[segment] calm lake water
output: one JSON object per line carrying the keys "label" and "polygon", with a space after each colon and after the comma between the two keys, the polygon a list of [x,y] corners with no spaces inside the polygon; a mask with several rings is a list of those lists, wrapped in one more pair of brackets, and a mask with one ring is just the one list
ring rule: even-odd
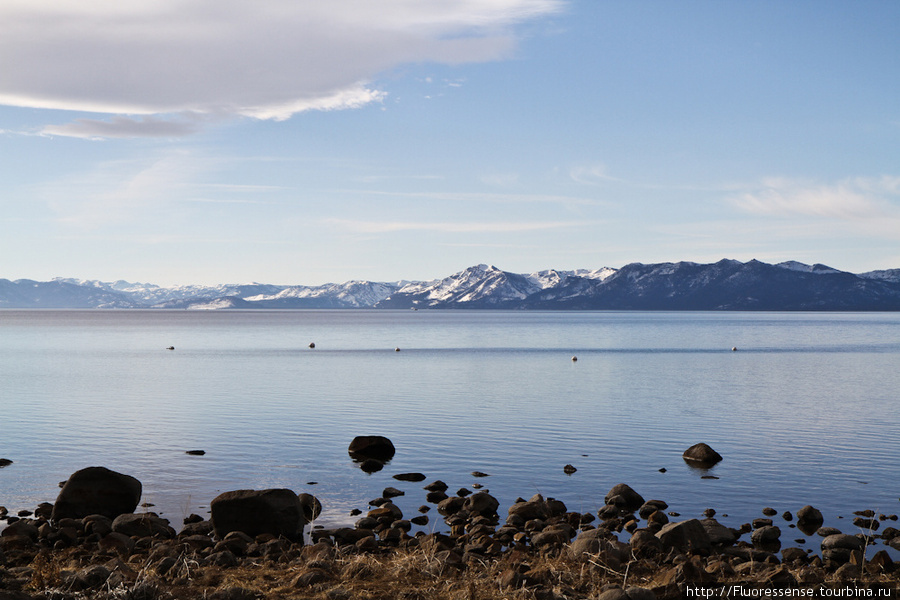
{"label": "calm lake water", "polygon": [[[823,511],[827,523],[854,534],[853,511],[869,508],[888,515],[900,512],[900,314],[418,311],[5,311],[0,311],[0,454],[15,463],[0,470],[0,502],[13,512],[55,499],[59,483],[81,467],[100,465],[135,476],[144,484],[144,500],[177,527],[189,513],[205,514],[215,495],[230,489],[283,487],[316,495],[325,506],[318,525],[352,525],[351,508],[363,509],[389,485],[407,492],[395,501],[409,517],[424,500],[423,484],[441,478],[455,490],[479,482],[501,501],[501,514],[516,497],[540,493],[563,500],[571,510],[597,512],[612,485],[626,482],[646,498],[663,499],[686,519],[712,506],[721,522],[734,527],[761,516],[763,506],[792,512],[809,503]],[[381,434],[393,439],[398,454],[383,471],[367,476],[348,458],[347,446],[355,435]],[[685,448],[702,441],[712,445],[725,459],[708,472],[688,467],[680,457]],[[425,483],[401,483],[390,476],[414,470],[428,475]],[[804,536],[776,516],[785,543]],[[434,511],[428,530],[447,530]],[[572,476],[562,473],[566,463],[578,468]],[[205,457],[184,454],[196,448],[207,451]],[[475,469],[491,476],[476,481]]]}

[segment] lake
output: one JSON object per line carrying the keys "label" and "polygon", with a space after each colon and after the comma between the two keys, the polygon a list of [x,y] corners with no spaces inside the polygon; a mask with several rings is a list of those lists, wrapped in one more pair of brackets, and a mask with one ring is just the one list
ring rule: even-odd
{"label": "lake", "polygon": [[[627,483],[647,499],[663,499],[683,518],[700,517],[705,508],[715,508],[720,522],[734,527],[762,516],[762,507],[794,512],[808,503],[822,510],[828,524],[854,534],[853,510],[900,513],[900,410],[900,313],[564,312],[316,310],[284,311],[30,311],[0,310],[0,456],[15,461],[0,471],[0,503],[13,513],[56,498],[59,483],[81,467],[100,465],[137,477],[143,484],[143,500],[177,527],[188,513],[207,514],[209,502],[222,490],[279,487],[315,494],[325,506],[317,525],[352,525],[351,508],[363,509],[389,485],[407,492],[395,501],[409,518],[425,500],[424,484],[440,478],[454,490],[480,483],[501,501],[501,515],[515,499],[539,493],[565,501],[570,510],[596,513],[613,484]],[[398,454],[381,472],[367,475],[348,457],[347,448],[354,435],[382,434],[392,439]],[[708,442],[725,460],[706,472],[686,465],[681,452],[697,442]],[[426,473],[425,483],[403,483],[390,476],[411,471]],[[776,515],[786,545],[803,536]],[[448,529],[433,511],[426,531]],[[195,448],[207,451],[203,457],[185,454]],[[571,476],[562,471],[567,463],[578,468]],[[470,473],[477,470],[490,476],[476,480]],[[806,544],[818,551],[817,538]]]}

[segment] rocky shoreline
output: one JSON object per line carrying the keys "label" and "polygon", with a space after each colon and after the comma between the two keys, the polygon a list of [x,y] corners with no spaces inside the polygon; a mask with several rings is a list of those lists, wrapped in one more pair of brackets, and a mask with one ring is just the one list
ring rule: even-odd
{"label": "rocky shoreline", "polygon": [[[597,513],[571,512],[562,501],[536,495],[503,508],[489,492],[462,489],[451,496],[441,480],[425,484],[426,502],[409,518],[391,500],[403,492],[390,487],[362,513],[353,527],[325,528],[314,524],[323,507],[315,497],[284,489],[228,491],[210,502],[211,518],[189,515],[177,532],[169,521],[151,512],[134,513],[141,496],[141,483],[135,478],[100,467],[88,467],[69,477],[56,500],[13,516],[0,506],[0,518],[8,523],[0,534],[0,600],[73,600],[83,598],[142,600],[193,598],[228,600],[312,598],[326,599],[535,598],[544,600],[592,598],[633,600],[683,598],[689,586],[719,587],[728,584],[762,588],[898,590],[900,574],[886,547],[900,550],[900,530],[888,524],[898,516],[858,510],[852,534],[823,526],[823,515],[810,505],[779,515],[773,508],[737,529],[719,524],[711,508],[700,518],[681,519],[661,500],[645,499],[625,483],[612,487]],[[783,527],[821,538],[819,554],[794,546],[783,538]],[[440,518],[449,532],[412,531]],[[409,482],[425,481],[422,473],[403,473],[394,478]]]}

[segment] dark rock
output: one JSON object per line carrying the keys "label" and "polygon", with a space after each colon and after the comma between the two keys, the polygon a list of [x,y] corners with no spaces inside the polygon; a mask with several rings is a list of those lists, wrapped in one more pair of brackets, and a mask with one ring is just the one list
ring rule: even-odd
{"label": "dark rock", "polygon": [[721,461],[723,457],[708,445],[704,443],[698,443],[684,451],[683,455],[683,459],[689,463],[699,466],[711,466]]}
{"label": "dark rock", "polygon": [[314,496],[307,493],[302,493],[297,496],[303,509],[304,525],[312,522],[322,513],[322,503]]}
{"label": "dark rock", "polygon": [[101,586],[106,582],[110,575],[110,571],[105,566],[99,565],[95,565],[81,569],[76,573],[74,583],[77,588],[82,590],[89,589],[95,589]]}
{"label": "dark rock", "polygon": [[231,532],[240,531],[252,537],[266,533],[292,540],[300,539],[303,526],[306,522],[303,506],[298,496],[291,490],[282,488],[262,490],[236,490],[222,493],[211,502],[210,507],[216,536],[221,539]]}
{"label": "dark rock", "polygon": [[427,494],[426,499],[427,502],[438,504],[445,500],[447,500],[449,497],[445,492],[441,491],[432,491]]}
{"label": "dark rock", "polygon": [[360,469],[368,474],[374,473],[380,471],[384,468],[384,463],[376,459],[370,458],[363,460],[360,464]]}
{"label": "dark rock", "polygon": [[425,480],[426,476],[421,473],[403,473],[394,475],[393,478],[402,481],[419,482]]}
{"label": "dark rock", "polygon": [[435,492],[446,492],[449,486],[441,480],[437,480],[423,487],[426,491]]}
{"label": "dark rock", "polygon": [[712,518],[708,518],[700,521],[700,522],[707,534],[711,543],[718,546],[729,546],[735,543],[739,536],[735,531],[721,524],[716,520]]}
{"label": "dark rock", "polygon": [[753,531],[751,537],[751,541],[756,545],[764,546],[764,545],[773,543],[779,540],[781,532],[778,527],[770,525],[765,525]]}
{"label": "dark rock", "polygon": [[496,515],[499,505],[499,501],[495,498],[486,492],[478,492],[467,498],[464,507],[472,514],[487,516]]}
{"label": "dark rock", "polygon": [[858,537],[845,534],[835,534],[824,538],[821,543],[822,557],[824,561],[831,561],[838,564],[844,564],[851,560],[853,553],[861,554],[864,547],[864,542]]}
{"label": "dark rock", "polygon": [[39,528],[36,526],[24,520],[19,520],[7,526],[7,527],[0,532],[0,536],[4,537],[17,536],[23,536],[28,538],[32,541],[37,541],[39,536]]}
{"label": "dark rock", "polygon": [[870,518],[862,517],[855,517],[853,521],[854,526],[864,529],[868,529],[873,531],[879,529],[880,523],[877,519],[869,517]]}
{"label": "dark rock", "polygon": [[122,514],[133,513],[140,500],[142,489],[141,482],[135,478],[103,467],[89,467],[78,471],[71,475],[61,490],[54,505],[51,517],[55,522],[63,518],[80,518],[93,514],[100,514],[112,519]]}
{"label": "dark rock", "polygon": [[382,495],[385,498],[392,498],[406,495],[405,492],[396,488],[392,487],[388,487],[383,490]]}
{"label": "dark rock", "polygon": [[633,512],[639,509],[645,502],[643,497],[626,484],[620,483],[612,487],[605,497],[605,505],[613,505],[620,509],[629,512]]}
{"label": "dark rock", "polygon": [[131,537],[121,533],[111,532],[100,540],[98,544],[102,550],[112,551],[122,555],[130,555],[134,550],[136,544]]}
{"label": "dark rock", "polygon": [[821,527],[815,531],[816,534],[823,538],[842,533],[840,529],[833,527]]}
{"label": "dark rock", "polygon": [[112,528],[113,532],[122,534],[127,536],[146,537],[150,537],[156,535],[167,538],[175,537],[175,532],[169,525],[169,521],[159,517],[151,513],[143,513],[141,514],[122,514],[115,518],[112,523]]}
{"label": "dark rock", "polygon": [[776,510],[770,507],[767,507],[762,510],[763,515],[771,517],[777,514]]}
{"label": "dark rock", "polygon": [[570,536],[569,532],[563,529],[552,529],[548,528],[532,536],[531,540],[533,547],[540,548],[546,546],[561,546],[569,542]]}
{"label": "dark rock", "polygon": [[549,517],[549,511],[545,501],[541,495],[537,494],[527,501],[517,502],[508,508],[508,512],[509,516],[518,516],[527,521],[537,519],[545,519]]}
{"label": "dark rock", "polygon": [[578,470],[573,466],[574,465],[568,464],[563,467],[564,474],[570,475],[576,472]]}
{"label": "dark rock", "polygon": [[383,436],[373,435],[367,436],[358,436],[353,439],[348,448],[348,452],[352,458],[362,460],[373,458],[385,462],[391,460],[395,454],[396,450],[391,440]]}
{"label": "dark rock", "polygon": [[811,535],[823,525],[824,519],[821,512],[810,505],[807,505],[797,511],[796,515],[798,528],[806,535]]}
{"label": "dark rock", "polygon": [[487,477],[490,475],[489,474],[479,471],[474,471],[470,474],[474,477],[479,478]]}
{"label": "dark rock", "polygon": [[429,517],[426,515],[420,515],[410,519],[410,523],[420,526],[426,526],[429,522]]}
{"label": "dark rock", "polygon": [[709,537],[700,521],[696,519],[692,519],[675,523],[670,523],[664,526],[656,535],[666,548],[674,548],[684,551],[701,551],[711,549],[711,542]]}

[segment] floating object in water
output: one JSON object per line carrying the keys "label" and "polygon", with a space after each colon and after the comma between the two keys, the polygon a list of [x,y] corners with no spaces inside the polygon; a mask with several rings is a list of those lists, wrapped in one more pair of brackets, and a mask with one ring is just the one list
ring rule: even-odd
{"label": "floating object in water", "polygon": [[310,349],[314,349],[316,346],[314,342],[310,342],[308,346]]}
{"label": "floating object in water", "polygon": [[399,347],[395,347],[395,352],[400,352],[400,348]]}
{"label": "floating object in water", "polygon": [[170,346],[165,349],[172,351],[176,349],[175,348],[174,346]]}
{"label": "floating object in water", "polygon": [[732,347],[732,349],[730,349],[734,352],[737,351],[737,347]]}
{"label": "floating object in water", "polygon": [[185,452],[187,453],[185,454],[199,456],[205,455],[206,452],[203,450],[189,450]]}
{"label": "floating object in water", "polygon": [[578,359],[577,356],[574,356],[571,358],[572,362],[577,362]]}

